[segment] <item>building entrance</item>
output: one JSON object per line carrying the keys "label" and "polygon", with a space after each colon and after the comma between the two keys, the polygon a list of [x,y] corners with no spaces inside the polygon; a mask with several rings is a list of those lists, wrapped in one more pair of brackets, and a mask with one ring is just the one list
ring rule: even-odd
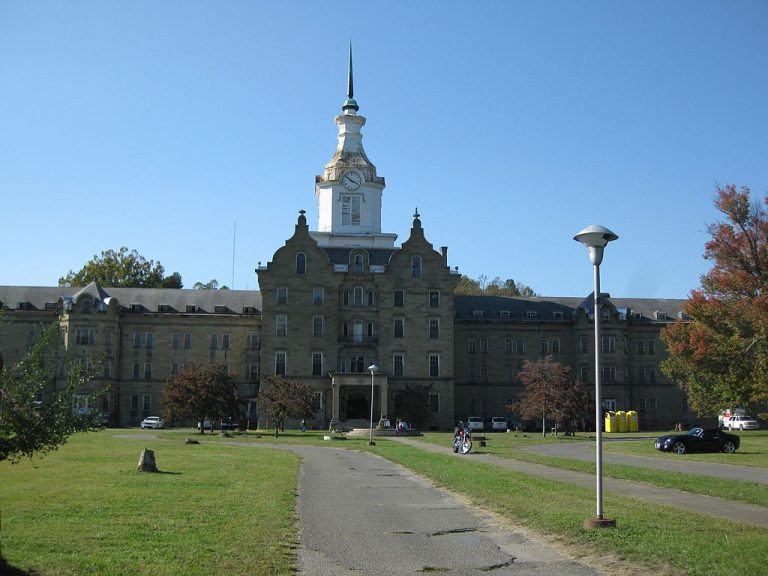
{"label": "building entrance", "polygon": [[352,389],[347,392],[346,415],[346,419],[368,419],[370,416],[370,391],[366,391],[358,389]]}

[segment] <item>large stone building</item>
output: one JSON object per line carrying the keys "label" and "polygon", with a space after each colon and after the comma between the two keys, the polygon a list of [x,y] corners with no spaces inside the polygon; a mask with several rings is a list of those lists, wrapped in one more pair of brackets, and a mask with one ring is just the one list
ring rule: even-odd
{"label": "large stone building", "polygon": [[[315,181],[318,210],[318,229],[311,231],[302,210],[292,235],[267,264],[257,269],[260,291],[232,291],[109,288],[92,284],[83,288],[0,287],[0,305],[8,322],[0,335],[0,342],[7,366],[21,358],[44,322],[59,322],[68,354],[89,354],[103,360],[103,375],[92,386],[109,385],[109,392],[95,409],[111,414],[113,425],[135,427],[145,416],[160,414],[164,382],[187,362],[224,363],[238,375],[238,390],[244,401],[244,416],[256,419],[259,374],[276,374],[309,383],[317,395],[315,426],[368,421],[372,405],[375,419],[398,417],[398,403],[419,388],[428,400],[429,418],[424,427],[450,429],[457,418],[505,416],[505,406],[523,390],[517,376],[523,361],[551,355],[587,383],[594,384],[592,294],[585,298],[453,296],[460,274],[448,266],[447,247],[436,251],[426,237],[418,211],[414,213],[409,238],[397,247],[395,234],[381,232],[381,210],[385,181],[363,150],[361,130],[365,123],[352,91],[351,61],[347,97],[335,121],[338,128],[337,150]],[[659,337],[660,328],[681,317],[682,300],[612,299],[608,296],[603,311],[603,396],[607,409],[638,410],[642,428],[663,427],[692,418],[682,391],[658,369],[666,353]]]}

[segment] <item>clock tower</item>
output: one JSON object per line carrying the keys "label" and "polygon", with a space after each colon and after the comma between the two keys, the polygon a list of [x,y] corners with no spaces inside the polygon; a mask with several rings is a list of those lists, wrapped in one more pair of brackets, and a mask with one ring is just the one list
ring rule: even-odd
{"label": "clock tower", "polygon": [[321,175],[316,176],[316,196],[318,200],[318,230],[310,233],[320,247],[349,247],[353,246],[382,248],[393,247],[397,236],[381,232],[381,218],[382,196],[385,185],[384,177],[377,176],[375,166],[368,158],[363,148],[361,130],[367,120],[357,113],[359,107],[354,98],[352,60],[352,51],[350,45],[348,76],[347,97],[342,106],[342,114],[334,118],[338,129],[337,149]]}

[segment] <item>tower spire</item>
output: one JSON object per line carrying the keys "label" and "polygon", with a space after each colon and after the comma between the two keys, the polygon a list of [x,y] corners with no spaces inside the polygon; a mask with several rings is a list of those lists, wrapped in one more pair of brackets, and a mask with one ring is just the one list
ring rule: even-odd
{"label": "tower spire", "polygon": [[353,71],[352,56],[352,46],[350,40],[349,49],[348,78],[347,89],[347,97],[341,109],[346,113],[353,114],[359,110],[359,107],[354,98]]}

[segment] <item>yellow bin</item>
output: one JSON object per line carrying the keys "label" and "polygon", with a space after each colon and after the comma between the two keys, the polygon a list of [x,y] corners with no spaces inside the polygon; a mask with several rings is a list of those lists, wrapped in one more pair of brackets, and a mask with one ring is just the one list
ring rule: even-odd
{"label": "yellow bin", "polygon": [[617,422],[617,426],[618,432],[626,432],[628,431],[626,415],[626,411],[617,411],[616,414]]}
{"label": "yellow bin", "polygon": [[608,411],[605,416],[605,432],[617,432],[617,424],[616,415],[613,411]]}
{"label": "yellow bin", "polygon": [[638,412],[632,410],[628,411],[626,415],[627,419],[629,432],[639,432],[639,417]]}

